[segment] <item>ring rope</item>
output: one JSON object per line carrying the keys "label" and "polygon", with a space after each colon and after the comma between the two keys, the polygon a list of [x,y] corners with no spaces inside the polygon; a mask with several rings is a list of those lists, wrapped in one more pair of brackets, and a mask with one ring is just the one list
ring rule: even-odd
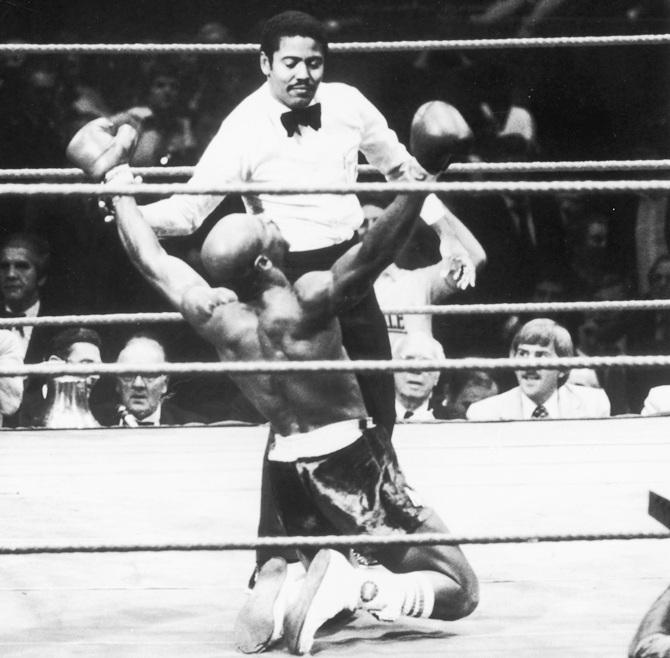
{"label": "ring rope", "polygon": [[[505,162],[499,163],[479,162],[451,164],[445,174],[466,173],[523,173],[546,172],[603,171],[641,171],[670,169],[670,159],[634,159],[632,160],[598,160],[564,161]],[[0,169],[0,179],[13,180],[21,180],[38,178],[47,179],[85,179],[85,173],[79,168],[11,168],[9,169]],[[190,177],[194,170],[194,166],[184,166],[164,167],[156,166],[154,167],[132,167],[133,174],[145,177]],[[379,174],[379,170],[371,165],[358,165],[358,173],[362,175]]]}
{"label": "ring rope", "polygon": [[72,364],[54,361],[11,367],[0,367],[0,377],[13,376],[85,376],[105,374],[124,375],[139,374],[153,376],[163,374],[195,374],[210,375],[233,374],[238,375],[263,374],[357,372],[393,372],[435,370],[468,370],[561,369],[617,367],[650,368],[670,367],[670,355],[615,355],[594,357],[496,358],[471,357],[443,359],[417,359],[411,361],[411,366],[406,359],[341,361],[335,360],[292,361],[194,362],[176,362],[151,365],[136,363],[88,363]]}
{"label": "ring rope", "polygon": [[496,536],[486,535],[470,535],[456,536],[445,533],[432,533],[404,535],[377,536],[367,535],[335,535],[314,537],[304,536],[282,537],[260,537],[253,539],[215,543],[179,543],[159,544],[99,545],[27,546],[0,546],[0,555],[56,554],[71,553],[112,553],[186,551],[254,550],[260,548],[284,548],[307,547],[313,548],[336,547],[404,546],[469,545],[490,545],[494,544],[568,542],[618,541],[660,539],[670,539],[670,532],[658,532],[631,531],[633,532],[614,532],[592,533],[505,535]]}
{"label": "ring rope", "polygon": [[670,180],[610,180],[602,181],[587,180],[583,181],[453,182],[410,182],[359,183],[344,185],[272,185],[264,183],[243,183],[214,186],[197,186],[184,183],[162,183],[125,185],[86,183],[0,183],[0,195],[48,196],[63,195],[67,196],[156,195],[181,194],[196,195],[259,194],[341,194],[364,193],[441,193],[445,194],[468,193],[513,193],[536,194],[560,192],[592,192],[596,193],[617,192],[670,192]]}
{"label": "ring rope", "polygon": [[[572,47],[619,46],[638,45],[670,45],[670,33],[654,34],[544,37],[478,39],[376,41],[365,42],[359,41],[329,43],[329,51],[343,53],[362,53],[440,50],[467,50]],[[118,55],[161,54],[258,54],[260,45],[256,43],[196,44],[175,43],[161,44],[118,43],[114,44],[99,43],[93,44],[78,43],[58,44],[29,44],[5,43],[0,45],[0,54],[114,54]]]}
{"label": "ring rope", "polygon": [[[535,303],[511,303],[430,305],[385,307],[381,309],[384,314],[477,315],[506,314],[545,314],[575,312],[601,312],[670,310],[670,299],[651,300],[603,301],[559,302]],[[0,329],[9,329],[21,326],[42,326],[101,325],[147,323],[145,324],[184,322],[183,314],[176,312],[146,312],[142,313],[119,313],[79,315],[75,314],[51,316],[0,318]]]}

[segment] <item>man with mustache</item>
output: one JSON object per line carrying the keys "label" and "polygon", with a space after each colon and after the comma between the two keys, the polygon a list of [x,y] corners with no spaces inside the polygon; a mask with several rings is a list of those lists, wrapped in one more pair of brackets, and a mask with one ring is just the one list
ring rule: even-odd
{"label": "man with mustache", "polygon": [[[519,386],[503,393],[474,403],[470,406],[466,414],[468,420],[513,420],[555,418],[582,418],[605,417],[610,415],[610,404],[604,390],[566,383],[569,374],[564,370],[529,368],[515,372]],[[509,357],[542,358],[569,357],[574,356],[574,348],[569,332],[551,319],[539,318],[525,323],[513,338]]]}

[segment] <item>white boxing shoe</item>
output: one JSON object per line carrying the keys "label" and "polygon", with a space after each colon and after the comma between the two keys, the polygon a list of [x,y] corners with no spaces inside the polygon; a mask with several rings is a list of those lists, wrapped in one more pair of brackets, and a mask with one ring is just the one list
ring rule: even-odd
{"label": "white boxing shoe", "polygon": [[287,562],[282,558],[272,558],[265,563],[259,572],[254,586],[236,619],[234,629],[234,640],[236,648],[243,653],[256,653],[264,651],[274,642],[281,639],[283,630],[283,621],[286,602],[286,596],[281,596],[287,585]]}
{"label": "white boxing shoe", "polygon": [[359,600],[360,580],[354,568],[340,552],[330,549],[321,549],[310,565],[299,595],[296,602],[286,612],[284,624],[284,636],[287,646],[292,653],[302,655],[310,651],[317,631],[324,623],[342,611],[356,609]]}

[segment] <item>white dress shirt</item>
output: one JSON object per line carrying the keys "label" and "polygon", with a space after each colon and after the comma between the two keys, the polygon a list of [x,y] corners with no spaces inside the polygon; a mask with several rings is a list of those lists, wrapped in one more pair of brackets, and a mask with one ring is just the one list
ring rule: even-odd
{"label": "white dress shirt", "polygon": [[[18,409],[21,403],[23,395],[23,378],[19,377],[0,377],[0,427],[2,424],[2,415],[9,415],[15,413]],[[20,337],[15,332],[10,330],[0,329],[0,366],[10,368],[18,367],[23,365],[23,348]]]}
{"label": "white dress shirt", "polygon": [[119,420],[119,425],[124,426],[131,426],[131,427],[143,425],[150,426],[148,425],[160,426],[161,404],[159,404],[157,408],[150,414],[144,418],[138,419],[136,416],[129,412]]}
{"label": "white dress shirt", "polygon": [[[358,151],[363,152],[369,162],[386,175],[392,174],[411,157],[381,114],[356,88],[340,83],[321,83],[313,101],[322,105],[322,127],[318,130],[303,126],[290,139],[279,117],[289,109],[271,95],[269,86],[266,82],[237,106],[224,121],[196,166],[189,184],[195,186],[213,186],[230,183],[251,182],[285,186],[308,185],[353,184],[357,177]],[[351,238],[364,219],[356,195],[282,195],[254,194],[243,197],[247,212],[263,216],[276,222],[293,251],[316,249],[338,244]],[[141,207],[143,214],[159,235],[189,234],[196,230],[221,201],[221,196],[197,195],[175,195],[167,199]]]}
{"label": "white dress shirt", "polygon": [[[560,418],[561,416],[559,412],[560,407],[559,402],[559,395],[560,389],[557,389],[542,405],[547,412],[547,417],[552,418]],[[521,400],[523,419],[531,419],[535,410],[539,405],[526,396],[522,391],[521,393]]]}
{"label": "white dress shirt", "polygon": [[[397,420],[408,420],[420,422],[427,420],[435,420],[432,410],[429,409],[429,399],[425,400],[422,405],[413,410],[409,410],[404,407],[400,401],[396,397],[395,406]],[[405,418],[405,415],[408,410],[411,414],[410,418]]]}

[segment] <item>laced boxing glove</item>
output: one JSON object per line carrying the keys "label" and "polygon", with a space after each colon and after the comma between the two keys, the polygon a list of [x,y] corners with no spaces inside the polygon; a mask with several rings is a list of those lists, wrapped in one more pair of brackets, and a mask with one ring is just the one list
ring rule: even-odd
{"label": "laced boxing glove", "polygon": [[431,174],[438,174],[446,169],[454,156],[463,152],[472,139],[472,132],[462,116],[453,106],[441,101],[430,101],[420,106],[413,117],[410,134],[410,150],[420,164]]}
{"label": "laced boxing glove", "polygon": [[138,134],[134,127],[126,123],[119,125],[106,118],[92,120],[84,126],[74,135],[67,148],[66,155],[69,161],[83,170],[87,175],[96,180],[102,179],[106,172],[118,165],[128,163],[136,143]]}

